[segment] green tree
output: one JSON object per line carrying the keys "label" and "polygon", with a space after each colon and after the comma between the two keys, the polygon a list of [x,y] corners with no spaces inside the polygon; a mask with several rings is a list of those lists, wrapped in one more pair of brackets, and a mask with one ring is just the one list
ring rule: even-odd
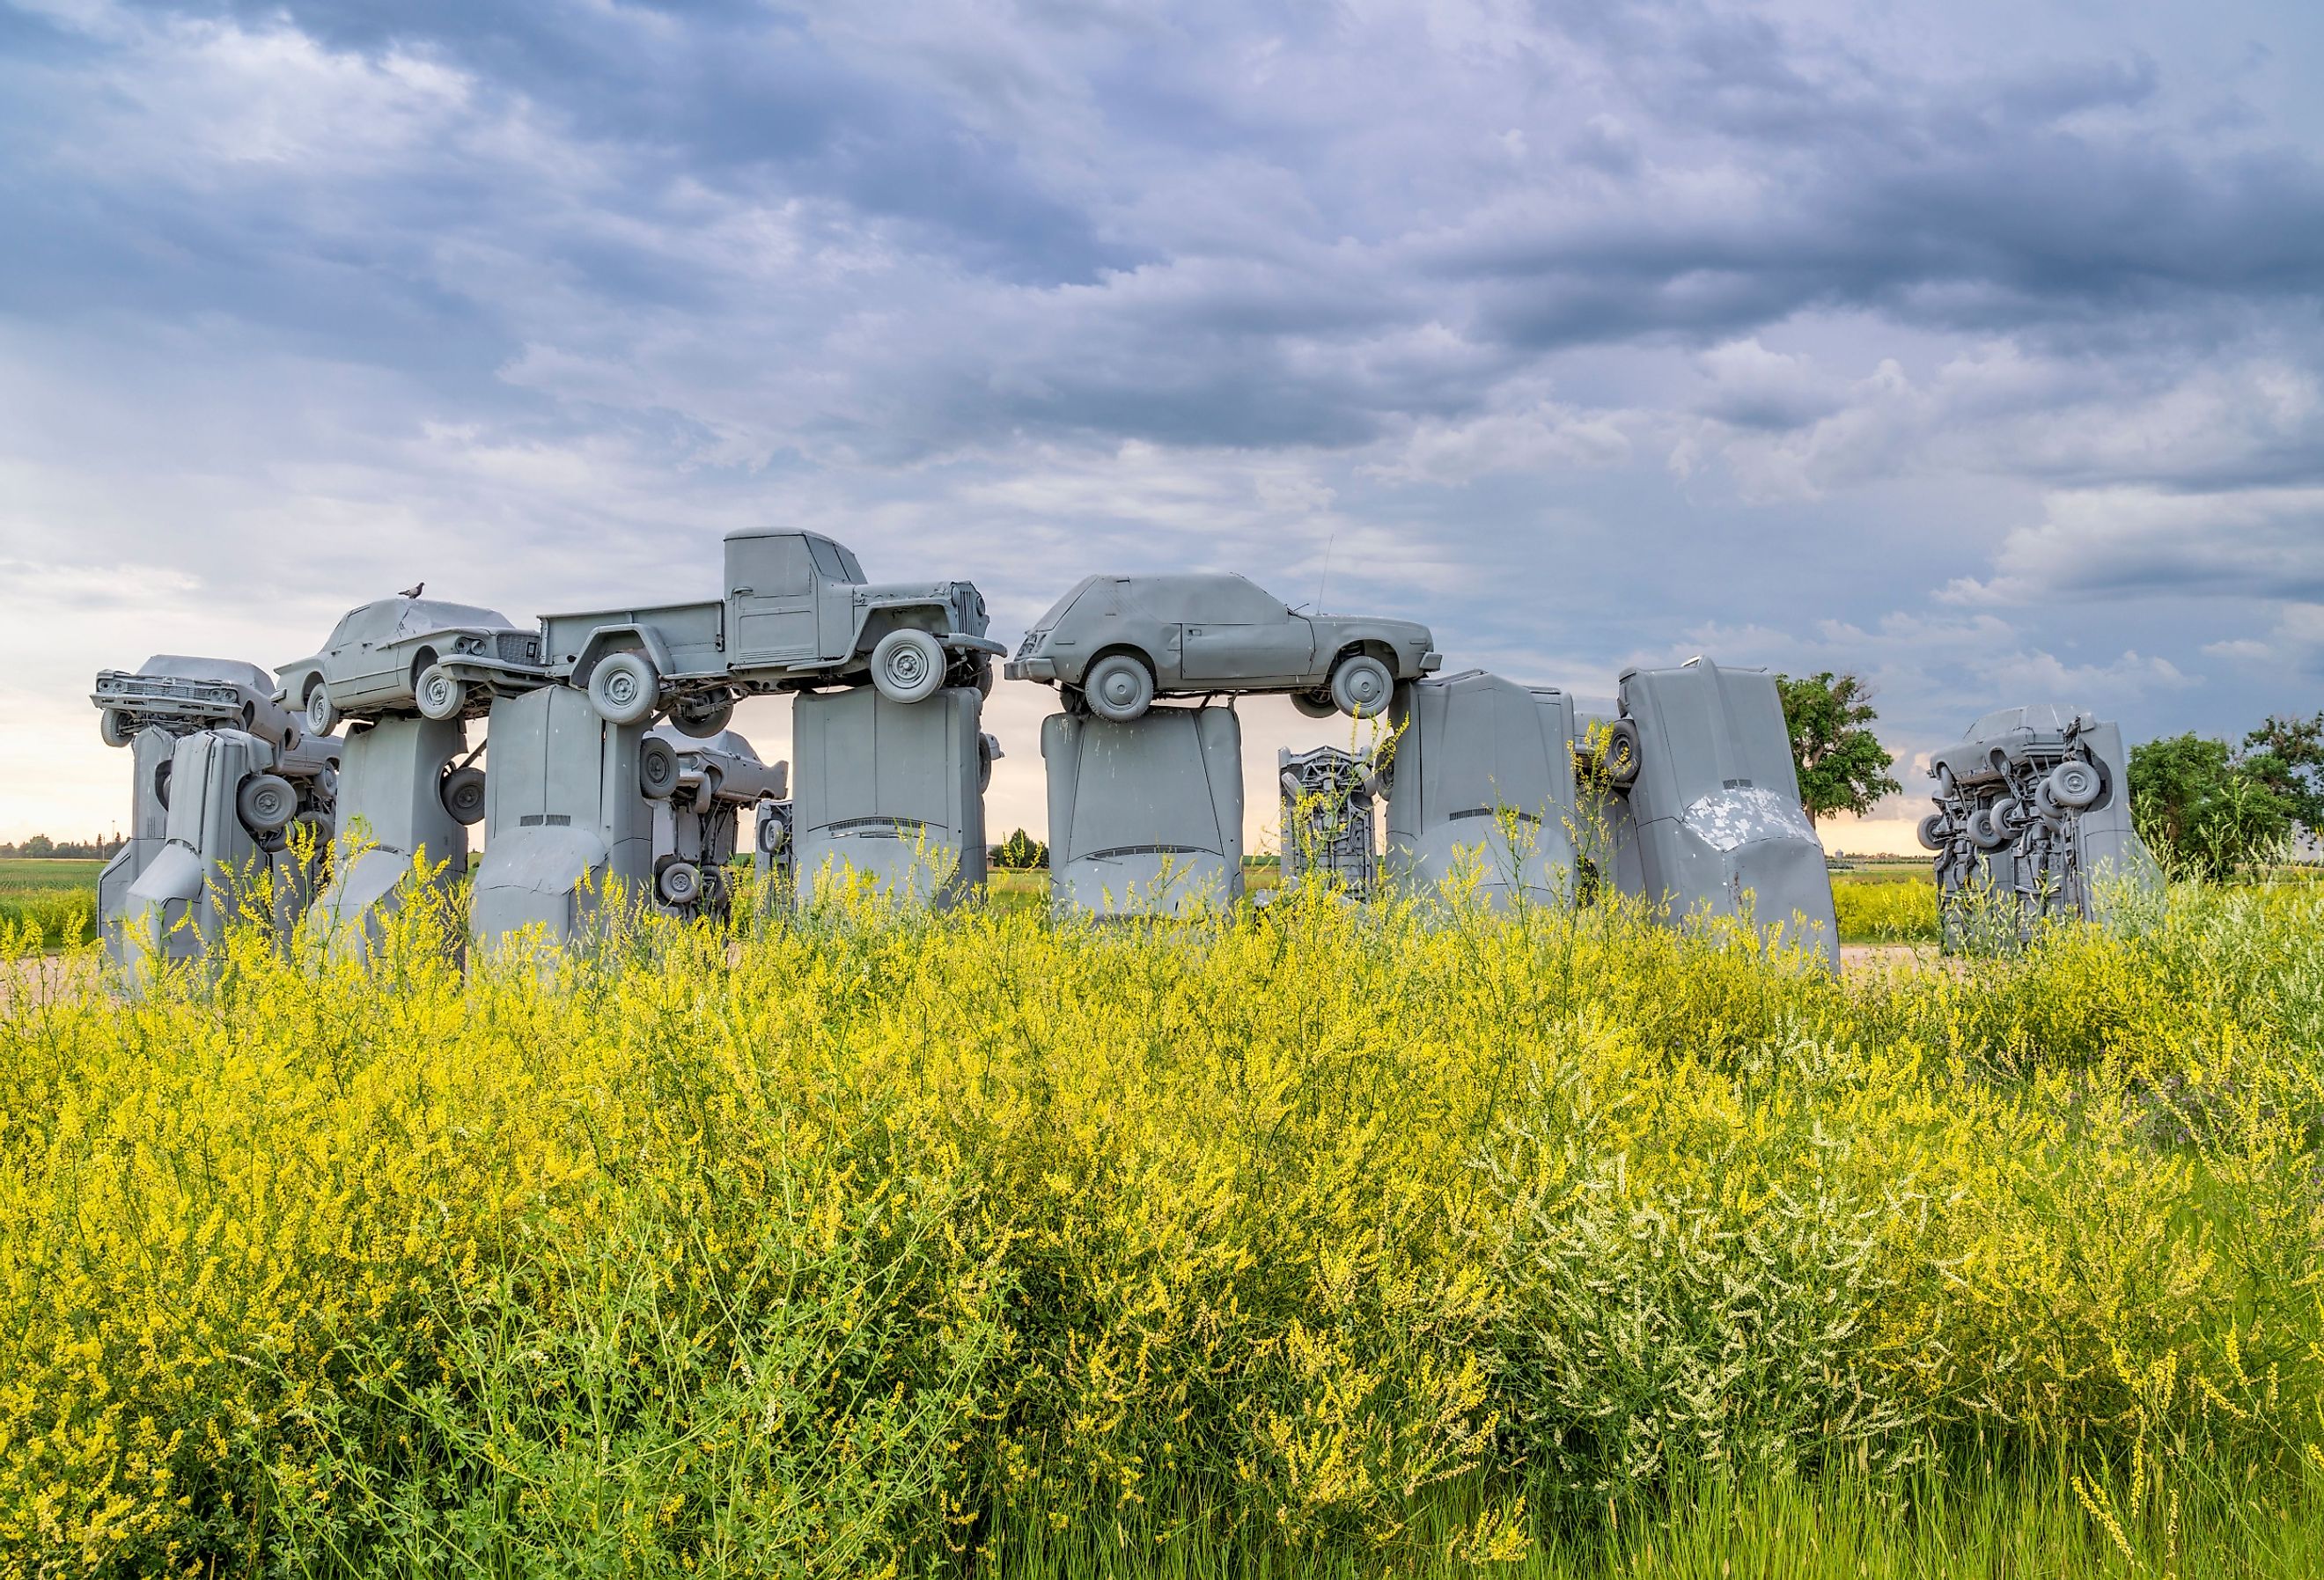
{"label": "green tree", "polygon": [[1864,815],[1882,796],[1901,790],[1901,783],[1887,772],[1895,761],[1868,727],[1877,717],[1868,689],[1856,675],[1825,671],[1808,678],[1777,677],[1804,812],[1813,821],[1841,810]]}
{"label": "green tree", "polygon": [[2324,711],[2310,718],[2270,716],[2260,727],[2246,735],[2243,762],[2246,771],[2286,801],[2296,822],[2311,834],[2324,834]]}
{"label": "green tree", "polygon": [[2264,754],[2239,755],[2224,741],[2190,734],[2143,743],[2132,750],[2129,765],[2133,818],[2137,833],[2165,867],[2174,873],[2217,882],[2278,857],[2292,834],[2295,819],[2292,799],[2269,785]]}
{"label": "green tree", "polygon": [[52,856],[55,853],[55,845],[51,837],[44,834],[35,834],[25,840],[22,846],[22,855],[26,857],[43,858]]}
{"label": "green tree", "polygon": [[1033,839],[1020,827],[1013,832],[993,853],[993,864],[1004,870],[1036,870],[1047,866],[1048,854],[1046,845]]}

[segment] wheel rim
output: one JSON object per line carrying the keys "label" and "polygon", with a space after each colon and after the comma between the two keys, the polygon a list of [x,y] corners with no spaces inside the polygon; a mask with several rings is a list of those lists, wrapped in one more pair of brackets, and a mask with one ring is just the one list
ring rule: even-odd
{"label": "wheel rim", "polygon": [[439,718],[447,716],[456,708],[458,703],[453,680],[439,672],[432,672],[423,679],[421,703],[424,710]]}
{"label": "wheel rim", "polygon": [[1115,666],[1101,678],[1099,694],[1111,706],[1117,708],[1125,708],[1134,705],[1142,694],[1139,678],[1121,666]]}
{"label": "wheel rim", "polygon": [[1379,701],[1382,694],[1379,674],[1376,668],[1368,664],[1351,665],[1344,679],[1343,690],[1348,701],[1369,710]]}
{"label": "wheel rim", "polygon": [[920,685],[928,672],[925,655],[917,644],[900,643],[890,655],[887,664],[887,672],[891,682],[899,689],[910,690]]}
{"label": "wheel rim", "polygon": [[622,709],[635,705],[641,694],[641,685],[633,672],[625,666],[616,669],[604,678],[603,692],[607,700]]}
{"label": "wheel rim", "polygon": [[308,725],[311,734],[327,735],[335,722],[332,707],[326,690],[318,685],[308,697],[306,706]]}

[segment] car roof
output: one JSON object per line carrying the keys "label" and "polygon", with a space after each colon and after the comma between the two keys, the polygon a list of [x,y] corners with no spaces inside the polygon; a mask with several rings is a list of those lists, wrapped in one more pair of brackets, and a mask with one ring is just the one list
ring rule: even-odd
{"label": "car roof", "polygon": [[1978,741],[2023,729],[2039,733],[2061,734],[2080,716],[2080,711],[2052,704],[2036,704],[1996,710],[1979,718],[1961,737],[1966,741]]}
{"label": "car roof", "polygon": [[271,694],[274,688],[274,677],[258,666],[242,661],[184,655],[159,654],[150,657],[137,671],[138,675],[160,678],[201,680],[240,686],[263,694]]}
{"label": "car roof", "polygon": [[436,599],[419,598],[399,600],[406,605],[398,625],[399,634],[410,634],[429,631],[465,627],[508,627],[511,624],[503,614],[491,609]]}

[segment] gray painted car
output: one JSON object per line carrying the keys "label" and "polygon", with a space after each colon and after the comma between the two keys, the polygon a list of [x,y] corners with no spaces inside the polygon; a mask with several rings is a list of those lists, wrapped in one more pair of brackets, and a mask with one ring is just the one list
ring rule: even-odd
{"label": "gray painted car", "polygon": [[274,679],[259,667],[244,661],[160,653],[134,671],[105,670],[98,673],[90,698],[100,712],[100,734],[107,745],[126,746],[145,728],[159,728],[174,736],[207,728],[227,727],[246,730],[278,746],[296,743],[296,721],[276,702]]}
{"label": "gray painted car", "polygon": [[1010,679],[1052,682],[1062,688],[1069,707],[1121,724],[1142,716],[1156,697],[1244,693],[1288,693],[1302,712],[1319,718],[1335,711],[1374,717],[1387,710],[1395,683],[1434,672],[1443,663],[1427,626],[1404,620],[1300,614],[1238,574],[1205,573],[1086,577],[1057,602],[1028,634],[1005,672]]}
{"label": "gray painted car", "polygon": [[517,628],[498,611],[401,594],[358,607],[341,618],[321,652],[279,668],[278,700],[303,714],[310,732],[327,735],[340,718],[415,713],[438,721],[482,716],[495,696],[519,695],[548,683],[540,634]]}
{"label": "gray painted car", "polygon": [[870,584],[852,550],[822,534],[785,528],[752,528],[730,532],[724,540],[724,592],[719,600],[551,614],[542,622],[547,651],[555,678],[585,689],[603,717],[615,723],[641,723],[665,707],[675,728],[693,738],[710,738],[724,729],[738,697],[870,680],[891,702],[925,702],[948,685],[989,689],[991,661],[1006,650],[985,638],[987,610],[975,584],[963,580],[903,584]]}

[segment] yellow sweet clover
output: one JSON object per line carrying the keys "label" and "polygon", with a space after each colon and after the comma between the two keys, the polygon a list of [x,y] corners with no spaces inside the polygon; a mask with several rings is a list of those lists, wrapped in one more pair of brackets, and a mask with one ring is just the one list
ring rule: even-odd
{"label": "yellow sweet clover", "polygon": [[167,978],[138,1003],[44,985],[0,1006],[0,1567],[28,1575],[442,1566],[853,1575],[967,1563],[1006,1520],[1104,1533],[1194,1520],[1289,1543],[1416,1544],[1429,1501],[1457,1482],[1468,1511],[1434,1549],[1497,1562],[1522,1555],[1527,1513],[1713,1469],[1889,1473],[1960,1450],[2117,1454],[2142,1465],[2200,1449],[2296,1464],[2324,1428],[2319,1119],[2324,1118],[2324,894],[2181,892],[2129,926],[2049,928],[2019,953],[1834,980],[1728,926],[1669,929],[1616,904],[1485,915],[1454,897],[1359,910],[1296,885],[1271,906],[1194,922],[1074,926],[984,910],[936,919],[853,899],[800,920],[612,923],[578,955],[461,963],[458,909],[410,902],[365,963],[243,930],[208,973]]}

